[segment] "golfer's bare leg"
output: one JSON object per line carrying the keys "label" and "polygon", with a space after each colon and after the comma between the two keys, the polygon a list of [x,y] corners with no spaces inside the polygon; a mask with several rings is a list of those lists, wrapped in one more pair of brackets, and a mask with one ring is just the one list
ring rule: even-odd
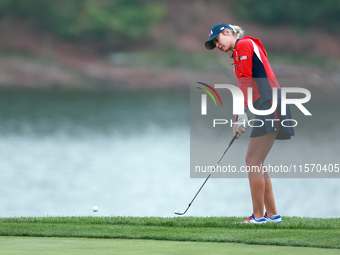
{"label": "golfer's bare leg", "polygon": [[[275,208],[275,203],[273,193],[271,186],[270,179],[265,177],[261,170],[260,172],[249,172],[249,180],[252,199],[253,207],[253,211],[255,218],[259,218],[263,217],[264,211],[264,206],[266,201],[266,207],[271,208]],[[275,138],[278,132],[272,132],[260,137],[251,137],[249,143],[246,159],[246,163],[249,169],[258,169],[262,170],[262,167],[267,156],[275,140]],[[267,190],[266,188],[266,184],[268,184]]]}
{"label": "golfer's bare leg", "polygon": [[278,214],[276,208],[275,202],[274,195],[272,187],[271,180],[268,174],[269,173],[264,173],[265,187],[264,200],[264,204],[268,215],[271,216],[276,215]]}

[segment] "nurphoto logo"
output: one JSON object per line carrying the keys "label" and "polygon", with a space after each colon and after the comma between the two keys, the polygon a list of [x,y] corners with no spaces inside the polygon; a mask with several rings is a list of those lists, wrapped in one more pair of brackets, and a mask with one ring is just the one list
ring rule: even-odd
{"label": "nurphoto logo", "polygon": [[[303,104],[309,102],[311,98],[311,95],[310,91],[304,88],[294,87],[282,87],[279,92],[277,88],[272,88],[272,105],[270,109],[264,110],[259,110],[254,107],[252,87],[248,87],[247,92],[248,108],[251,113],[262,116],[267,115],[274,113],[277,108],[278,104],[278,98],[281,98],[281,103],[282,115],[286,115],[287,105],[295,105],[304,115],[308,116],[312,115],[306,108]],[[227,84],[215,84],[214,87],[204,83],[198,82],[199,84],[203,85],[211,90],[217,97],[222,107],[222,102],[221,98],[216,89],[226,89],[230,91],[233,99],[233,115],[244,114],[244,95],[241,89],[235,85]],[[217,106],[217,103],[212,93],[208,90],[203,88],[197,87],[199,89],[203,90],[206,94],[201,94],[201,115],[207,115],[208,111],[207,100],[207,94],[210,96],[214,102],[215,106]],[[264,122],[262,120],[252,119],[245,123],[237,123],[238,124],[242,124],[245,126],[246,124],[251,127],[259,127],[264,125]],[[282,121],[282,126],[294,127],[299,123],[293,119],[287,119]],[[213,119],[213,127],[219,124],[227,124],[229,121],[224,119]],[[288,93],[293,93],[298,94],[304,96],[301,98],[288,98]],[[267,119],[265,120],[271,122],[273,126],[275,121],[279,121],[278,119]],[[230,120],[230,126],[236,123]],[[255,121],[257,124],[253,125]]]}

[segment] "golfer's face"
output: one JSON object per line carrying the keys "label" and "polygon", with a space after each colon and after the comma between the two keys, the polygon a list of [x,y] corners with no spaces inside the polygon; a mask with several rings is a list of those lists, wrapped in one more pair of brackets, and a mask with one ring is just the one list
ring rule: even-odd
{"label": "golfer's face", "polygon": [[214,43],[217,48],[222,51],[227,52],[233,48],[233,41],[232,34],[227,30],[226,32],[222,33],[219,34],[217,38],[213,40]]}

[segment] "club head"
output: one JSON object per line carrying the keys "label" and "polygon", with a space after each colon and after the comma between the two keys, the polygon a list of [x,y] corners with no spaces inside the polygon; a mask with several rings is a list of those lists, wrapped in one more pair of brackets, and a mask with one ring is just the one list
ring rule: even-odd
{"label": "club head", "polygon": [[175,210],[174,213],[177,215],[183,215],[185,213],[181,213],[177,211],[179,210]]}

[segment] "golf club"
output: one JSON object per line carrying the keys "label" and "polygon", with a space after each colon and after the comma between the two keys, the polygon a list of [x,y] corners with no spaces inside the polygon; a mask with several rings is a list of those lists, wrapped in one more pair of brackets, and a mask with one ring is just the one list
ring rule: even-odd
{"label": "golf club", "polygon": [[[175,214],[180,215],[184,215],[188,210],[195,199],[201,190],[212,174],[212,172],[211,172],[206,179],[196,194],[192,200],[189,204],[187,208],[183,213],[179,212],[176,209],[174,212]],[[229,144],[229,145],[220,158],[216,164],[215,167],[215,169],[220,162],[228,150],[235,140],[238,134],[238,132],[237,131],[235,135],[232,139]]]}

